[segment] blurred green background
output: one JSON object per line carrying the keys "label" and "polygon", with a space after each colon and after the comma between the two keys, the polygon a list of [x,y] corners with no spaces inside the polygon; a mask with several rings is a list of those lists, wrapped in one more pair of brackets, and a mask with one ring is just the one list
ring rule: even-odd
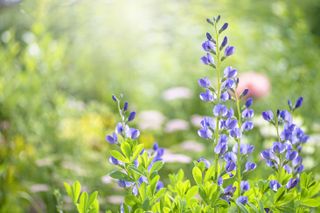
{"label": "blurred green background", "polygon": [[[99,190],[102,209],[114,209],[121,200],[121,190],[106,175],[112,168],[107,161],[110,147],[104,140],[105,134],[111,132],[118,118],[110,95],[123,93],[133,109],[138,111],[137,125],[143,130],[140,140],[149,148],[154,141],[167,148],[169,161],[163,173],[165,181],[167,173],[179,168],[190,169],[186,163],[203,156],[210,158],[209,144],[199,138],[196,133],[198,116],[212,113],[210,107],[198,100],[199,90],[196,79],[207,75],[214,79],[214,73],[200,63],[199,59],[202,55],[201,44],[210,28],[204,19],[221,14],[222,20],[229,23],[228,35],[230,43],[236,47],[236,54],[226,62],[237,68],[241,74],[250,71],[264,74],[270,80],[271,90],[268,95],[255,101],[256,116],[266,109],[284,108],[289,98],[294,100],[301,95],[305,98],[303,109],[298,112],[297,117],[312,138],[304,153],[306,168],[320,176],[320,170],[317,166],[320,159],[316,156],[320,135],[320,102],[318,98],[320,87],[320,29],[320,4],[318,0],[288,0],[284,1],[228,0],[205,1],[201,0],[162,1],[148,0],[131,1],[117,0],[67,0],[63,1],[45,0],[32,1],[0,0],[0,212],[56,212],[59,201],[63,202],[63,211],[72,212],[70,201],[65,196],[63,182],[81,181],[87,191]],[[257,119],[257,126],[247,139],[256,146],[256,154],[272,140],[271,130]],[[255,175],[267,172],[262,164]]]}

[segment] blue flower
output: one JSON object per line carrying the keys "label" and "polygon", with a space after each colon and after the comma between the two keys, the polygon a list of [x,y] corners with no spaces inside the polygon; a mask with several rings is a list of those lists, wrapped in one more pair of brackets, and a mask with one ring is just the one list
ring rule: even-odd
{"label": "blue flower", "polygon": [[206,36],[208,40],[212,40],[212,38],[211,34],[207,32],[206,35]]}
{"label": "blue flower", "polygon": [[114,95],[112,95],[112,100],[116,102],[118,101],[117,97]]}
{"label": "blue flower", "polygon": [[293,150],[288,150],[286,154],[286,159],[290,161],[294,160],[298,155],[298,152]]}
{"label": "blue flower", "polygon": [[140,133],[140,131],[139,130],[134,128],[130,128],[128,132],[127,133],[127,137],[131,138],[132,139],[137,139],[139,137]]}
{"label": "blue flower", "polygon": [[202,157],[198,159],[197,162],[203,162],[208,170],[209,166],[210,168],[210,162],[206,159]]}
{"label": "blue flower", "polygon": [[223,178],[221,177],[219,177],[217,183],[219,186],[222,186],[223,182]]}
{"label": "blue flower", "polygon": [[234,53],[235,49],[233,46],[227,46],[225,50],[225,55],[226,57],[230,56]]}
{"label": "blue flower", "polygon": [[242,117],[248,119],[253,117],[254,116],[254,112],[253,109],[249,109],[247,107],[244,111],[243,109],[242,116]]}
{"label": "blue flower", "polygon": [[269,122],[273,120],[273,112],[269,110],[269,111],[262,112],[262,115],[263,119]]}
{"label": "blue flower", "polygon": [[227,115],[228,111],[227,107],[225,105],[221,104],[217,104],[217,106],[216,104],[213,110],[213,114],[217,117],[225,117]]}
{"label": "blue flower", "polygon": [[107,141],[111,144],[116,144],[118,142],[118,138],[116,133],[112,133],[112,135],[107,135],[106,137],[106,141]]}
{"label": "blue flower", "polygon": [[199,85],[204,88],[209,88],[211,84],[209,78],[207,77],[205,77],[200,79],[199,78],[198,83]]}
{"label": "blue flower", "polygon": [[230,136],[234,138],[239,138],[237,139],[241,138],[241,134],[242,136],[240,129],[239,128],[235,128],[230,131]]}
{"label": "blue flower", "polygon": [[235,153],[233,152],[227,152],[224,156],[224,158],[226,162],[231,161],[236,162],[237,161],[237,157]]}
{"label": "blue flower", "polygon": [[240,97],[244,97],[245,96],[249,93],[249,89],[244,89],[240,96]]}
{"label": "blue flower", "polygon": [[228,40],[227,36],[225,36],[221,44],[220,50],[221,50],[227,45],[228,41]]}
{"label": "blue flower", "polygon": [[252,162],[247,162],[245,165],[245,172],[247,172],[255,169],[256,168],[256,164]]}
{"label": "blue flower", "polygon": [[294,109],[295,108],[296,109],[302,106],[303,101],[303,97],[299,97],[296,102],[295,105]]}
{"label": "blue flower", "polygon": [[246,108],[249,108],[253,103],[253,98],[251,97],[247,99],[245,103]]}
{"label": "blue flower", "polygon": [[109,159],[109,162],[114,165],[119,165],[119,161],[115,158],[111,156]]}
{"label": "blue flower", "polygon": [[277,191],[281,186],[279,182],[276,180],[271,180],[269,185],[270,187],[273,191]]}
{"label": "blue flower", "polygon": [[128,117],[128,122],[132,121],[132,119],[133,121],[136,115],[136,111],[135,113],[134,111],[130,113]]}
{"label": "blue flower", "polygon": [[230,130],[231,129],[233,129],[237,126],[238,122],[236,119],[228,118],[225,122],[225,127]]}
{"label": "blue flower", "polygon": [[224,23],[222,27],[220,28],[219,33],[221,33],[228,28],[228,23]]}
{"label": "blue flower", "polygon": [[236,163],[232,161],[227,161],[225,168],[226,172],[230,172],[234,170],[235,170],[236,166]]}
{"label": "blue flower", "polygon": [[208,40],[202,43],[202,47],[205,51],[210,52],[211,51],[215,51],[215,45],[212,41]]}
{"label": "blue flower", "polygon": [[213,65],[214,64],[214,60],[212,56],[208,53],[206,54],[208,55],[201,57],[201,59],[202,63],[206,65]]}
{"label": "blue flower", "polygon": [[[254,146],[250,144],[240,144],[240,153],[244,155],[252,153],[254,149]],[[233,152],[236,153],[238,153],[238,144],[236,144],[238,143],[234,144],[233,148]]]}
{"label": "blue flower", "polygon": [[159,147],[158,143],[154,143],[153,148],[154,151],[156,151],[160,148]]}
{"label": "blue flower", "polygon": [[299,180],[298,178],[291,178],[286,185],[286,188],[290,190],[291,189],[293,188],[298,184]]}
{"label": "blue flower", "polygon": [[222,85],[223,88],[226,89],[230,89],[234,87],[235,83],[236,82],[232,79],[228,79],[224,81]]}
{"label": "blue flower", "polygon": [[288,174],[292,173],[292,168],[287,164],[283,166],[283,167],[287,173],[290,173]]}
{"label": "blue flower", "polygon": [[156,187],[156,191],[158,191],[164,187],[164,185],[162,181],[158,181]]}
{"label": "blue flower", "polygon": [[242,125],[242,127],[241,127],[243,131],[248,131],[253,129],[254,125],[252,121],[245,121]]}
{"label": "blue flower", "polygon": [[210,102],[214,100],[214,96],[212,92],[208,89],[206,89],[206,91],[202,93],[200,93],[200,99],[205,102]]}
{"label": "blue flower", "polygon": [[271,150],[268,149],[261,152],[261,157],[266,160],[270,160],[272,156],[271,154]]}
{"label": "blue flower", "polygon": [[279,118],[280,116],[281,120],[287,123],[292,123],[292,118],[291,114],[287,111],[285,110],[281,110],[279,113]]}
{"label": "blue flower", "polygon": [[214,150],[215,153],[220,155],[224,154],[227,150],[227,145],[228,137],[226,135],[222,134],[223,135],[220,135],[218,142]]}
{"label": "blue flower", "polygon": [[285,151],[286,147],[283,143],[279,142],[274,142],[272,146],[272,148],[271,148],[274,153],[283,153]]}
{"label": "blue flower", "polygon": [[228,78],[232,78],[236,77],[237,73],[237,70],[233,68],[230,66],[229,66],[225,68],[224,71],[224,77]]}
{"label": "blue flower", "polygon": [[250,186],[248,181],[241,181],[240,186],[241,192],[244,192],[249,190]]}
{"label": "blue flower", "polygon": [[231,185],[227,186],[224,190],[224,194],[227,195],[233,196],[234,193],[236,189],[236,187],[234,187]]}
{"label": "blue flower", "polygon": [[130,182],[122,180],[118,180],[118,185],[123,188],[126,188],[131,186],[134,185]]}
{"label": "blue flower", "polygon": [[238,202],[244,205],[247,204],[248,200],[248,197],[246,196],[240,196],[237,198],[237,202]]}
{"label": "blue flower", "polygon": [[207,128],[215,129],[215,124],[213,118],[206,116],[205,116],[200,123],[203,128],[209,127]]}
{"label": "blue flower", "polygon": [[220,98],[222,101],[226,101],[230,99],[230,96],[228,92],[226,91],[222,93],[220,97]]}
{"label": "blue flower", "polygon": [[126,110],[127,112],[128,106],[128,102],[125,102],[123,108],[124,113]]}
{"label": "blue flower", "polygon": [[206,139],[211,139],[213,134],[211,130],[208,128],[203,128],[199,130],[198,131],[198,135],[203,138]]}

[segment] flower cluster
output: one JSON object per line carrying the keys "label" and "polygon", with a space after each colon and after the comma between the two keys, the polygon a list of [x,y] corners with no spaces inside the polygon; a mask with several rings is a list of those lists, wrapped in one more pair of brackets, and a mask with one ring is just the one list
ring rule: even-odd
{"label": "flower cluster", "polygon": [[[302,158],[300,154],[302,149],[302,144],[306,143],[309,137],[305,134],[303,130],[293,122],[292,115],[289,111],[283,110],[277,110],[276,117],[272,111],[266,111],[262,113],[263,119],[274,125],[278,134],[278,140],[272,144],[272,147],[261,152],[261,157],[265,160],[267,165],[277,171],[284,169],[288,174],[292,174],[292,178],[286,183],[286,187],[290,189],[296,186],[299,180],[299,175],[304,169],[302,162]],[[289,99],[288,103],[290,111],[292,112],[301,106],[303,101],[301,96],[296,102],[294,108],[291,101]],[[275,191],[282,186],[277,180],[270,180],[270,188]],[[280,133],[279,129],[282,125],[282,130]]]}
{"label": "flower cluster", "polygon": [[[161,189],[163,188],[163,183],[159,180],[160,176],[156,174],[163,165],[162,157],[164,153],[164,149],[159,147],[157,143],[154,144],[152,150],[146,151],[142,145],[137,140],[140,134],[139,130],[129,126],[129,122],[133,121],[136,114],[134,111],[130,112],[128,110],[128,101],[121,105],[121,97],[112,96],[112,98],[117,104],[118,110],[122,121],[117,124],[114,132],[106,136],[106,141],[113,145],[117,145],[120,150],[112,150],[109,160],[110,163],[118,167],[118,169],[110,173],[111,177],[118,180],[118,185],[121,187],[130,189],[133,196],[139,197],[143,196],[144,191],[146,187],[150,188],[151,194],[157,193]],[[121,207],[133,210],[136,207],[129,206],[123,206]],[[153,201],[157,203],[157,200]],[[150,187],[151,184],[153,188]]]}
{"label": "flower cluster", "polygon": [[[251,120],[254,115],[254,111],[250,108],[253,102],[253,98],[247,98],[243,107],[240,107],[240,102],[248,93],[247,88],[239,97],[235,91],[240,80],[237,78],[238,70],[230,66],[225,67],[222,73],[221,64],[225,59],[233,54],[235,49],[233,46],[228,45],[228,39],[226,35],[220,44],[219,38],[223,32],[228,28],[228,23],[223,24],[219,29],[218,24],[221,16],[215,18],[206,20],[211,24],[215,30],[213,35],[206,33],[206,39],[202,44],[202,48],[207,54],[201,58],[203,64],[211,66],[215,70],[217,82],[214,86],[208,77],[204,77],[198,80],[198,85],[206,90],[200,94],[200,99],[205,102],[213,103],[212,116],[205,116],[201,122],[201,127],[198,131],[198,135],[203,138],[212,141],[214,145],[214,149],[215,157],[214,161],[216,169],[215,174],[218,185],[222,185],[227,173],[230,179],[236,175],[239,189],[240,188],[238,196],[239,202],[245,205],[247,198],[241,194],[249,189],[249,183],[246,181],[242,181],[242,174],[255,169],[256,164],[249,161],[245,163],[245,170],[241,172],[241,163],[254,149],[253,145],[241,143],[242,134],[254,128]],[[222,198],[229,201],[236,189],[234,185],[230,185],[225,188]],[[227,106],[234,104],[238,115],[236,115],[232,107]],[[233,148],[229,150],[230,145],[232,148],[232,142],[234,143]],[[201,161],[207,162],[209,161],[202,158]],[[220,172],[218,167],[223,168]]]}

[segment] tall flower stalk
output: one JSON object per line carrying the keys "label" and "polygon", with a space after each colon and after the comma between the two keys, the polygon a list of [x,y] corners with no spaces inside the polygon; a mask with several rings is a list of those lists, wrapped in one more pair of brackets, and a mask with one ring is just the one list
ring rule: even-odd
{"label": "tall flower stalk", "polygon": [[[216,76],[216,83],[214,86],[208,77],[201,78],[197,83],[206,90],[200,94],[200,99],[205,102],[213,103],[213,117],[209,116],[204,117],[201,123],[201,128],[198,132],[199,136],[212,142],[214,149],[214,179],[221,187],[224,180],[236,177],[236,185],[234,188],[232,185],[225,188],[225,194],[221,197],[229,202],[234,192],[238,187],[238,192],[237,196],[242,204],[246,203],[246,198],[241,196],[249,187],[249,183],[242,180],[242,173],[253,170],[256,166],[253,162],[246,162],[246,170],[242,171],[242,162],[253,150],[253,146],[248,144],[241,144],[241,138],[243,133],[252,129],[253,125],[251,119],[254,113],[251,107],[253,100],[249,98],[245,100],[245,105],[241,107],[241,103],[248,93],[247,89],[243,91],[239,96],[236,91],[239,81],[237,77],[237,70],[231,66],[223,67],[223,62],[234,53],[235,48],[228,44],[228,37],[224,36],[221,42],[220,38],[224,32],[228,27],[227,23],[220,25],[220,16],[206,20],[213,27],[213,35],[206,33],[206,40],[202,44],[202,48],[207,54],[200,59],[204,64],[212,67]],[[232,151],[228,151],[230,145],[230,140],[234,141]],[[236,116],[232,107],[227,107],[235,105]]]}

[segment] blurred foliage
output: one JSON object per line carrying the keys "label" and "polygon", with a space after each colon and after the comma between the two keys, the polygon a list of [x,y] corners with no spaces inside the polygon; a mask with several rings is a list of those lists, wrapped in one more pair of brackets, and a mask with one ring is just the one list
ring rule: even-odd
{"label": "blurred foliage", "polygon": [[[39,0],[37,1],[23,1],[18,4],[0,8],[0,192],[0,212],[55,212],[56,203],[53,192],[56,188],[63,189],[62,182],[78,179],[93,191],[99,189],[100,196],[108,196],[115,187],[101,183],[101,177],[108,172],[107,155],[108,146],[104,142],[104,135],[114,124],[113,108],[109,107],[111,93],[124,93],[137,110],[160,110],[168,120],[178,118],[190,121],[190,114],[210,114],[212,112],[197,100],[199,90],[196,79],[208,74],[208,70],[198,62],[201,55],[200,44],[207,29],[205,17],[220,14],[231,24],[230,42],[236,46],[236,54],[229,62],[241,71],[254,71],[264,73],[271,79],[272,91],[269,97],[256,101],[256,115],[267,107],[274,109],[285,106],[287,98],[305,97],[305,103],[301,113],[309,130],[318,133],[319,129],[310,128],[320,119],[320,103],[317,95],[320,90],[319,37],[320,5],[317,0],[286,0],[282,1],[224,0],[213,1],[197,0],[175,1],[114,1],[110,0],[86,1],[69,0],[65,1]],[[197,139],[196,128],[192,127],[189,131],[166,134],[161,131],[146,131],[141,137],[142,142],[150,145],[156,140],[168,147],[184,140]],[[192,99],[167,101],[162,98],[162,92],[172,86],[185,86],[193,92]],[[256,141],[258,151],[264,138],[258,131],[250,139]],[[169,164],[166,171],[173,171],[184,166],[173,164]],[[102,209],[107,205],[105,198],[101,203]],[[190,153],[193,158],[199,157],[199,153]]]}

